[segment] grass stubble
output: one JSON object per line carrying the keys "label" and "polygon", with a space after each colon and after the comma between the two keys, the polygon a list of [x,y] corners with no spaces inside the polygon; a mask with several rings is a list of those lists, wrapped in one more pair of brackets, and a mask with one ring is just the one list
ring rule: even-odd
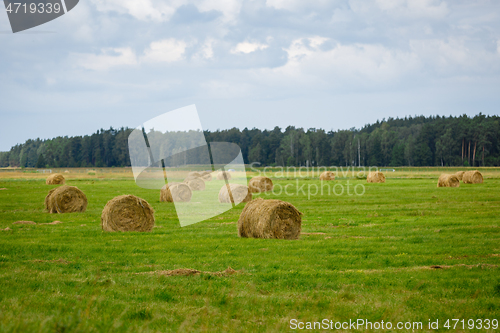
{"label": "grass stubble", "polygon": [[[79,187],[88,197],[88,207],[86,213],[50,214],[43,211],[44,196],[54,187],[37,177],[0,177],[0,207],[0,229],[12,229],[0,232],[0,332],[144,332],[195,331],[267,332],[290,331],[289,320],[320,321],[327,318],[335,322],[361,318],[371,321],[419,321],[424,323],[424,332],[429,319],[500,319],[500,170],[487,170],[484,184],[460,184],[460,188],[436,188],[437,177],[442,171],[416,170],[402,174],[388,172],[386,184],[368,184],[362,179],[340,177],[328,183],[346,185],[364,184],[366,191],[362,196],[344,194],[340,196],[324,194],[310,197],[301,192],[292,196],[270,192],[255,194],[253,198],[278,199],[290,202],[302,213],[302,234],[299,240],[246,239],[237,237],[237,221],[244,204],[204,222],[180,228],[173,204],[159,203],[159,191],[138,188],[130,177],[113,178],[66,175],[67,185]],[[101,231],[100,218],[103,207],[110,198],[126,194],[134,194],[148,201],[155,210],[156,225],[152,233],[106,233]],[[275,185],[290,185],[289,192],[296,193],[296,180],[289,177],[272,178]],[[174,276],[161,272],[192,268],[200,273]],[[318,179],[305,178],[299,181],[299,185],[321,185]],[[239,274],[212,274],[229,268],[236,270]],[[35,221],[37,225],[13,224],[13,221]],[[57,220],[63,223],[46,224]]]}

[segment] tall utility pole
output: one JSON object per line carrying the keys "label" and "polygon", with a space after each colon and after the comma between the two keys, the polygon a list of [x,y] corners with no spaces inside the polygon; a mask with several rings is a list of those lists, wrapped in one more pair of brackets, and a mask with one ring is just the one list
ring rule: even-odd
{"label": "tall utility pole", "polygon": [[360,142],[358,137],[358,167],[362,166],[360,164]]}

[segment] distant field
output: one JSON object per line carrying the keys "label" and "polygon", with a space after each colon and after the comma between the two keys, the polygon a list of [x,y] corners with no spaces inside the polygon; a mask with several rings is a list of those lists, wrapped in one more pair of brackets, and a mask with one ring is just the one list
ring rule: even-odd
{"label": "distant field", "polygon": [[[486,182],[476,185],[460,184],[460,188],[436,188],[437,178],[441,172],[454,172],[465,168],[396,168],[396,172],[386,172],[386,184],[367,184],[365,180],[356,178],[358,171],[338,174],[338,180],[328,183],[340,187],[364,185],[364,195],[306,194],[301,189],[321,187],[316,174],[280,173],[278,169],[271,170],[276,188],[288,186],[290,195],[274,193],[257,195],[264,198],[276,198],[293,203],[303,214],[302,236],[296,241],[245,239],[238,238],[236,224],[243,205],[204,222],[181,228],[172,204],[160,203],[158,191],[142,189],[135,185],[130,168],[52,169],[65,174],[68,184],[76,186],[86,193],[89,203],[87,212],[57,215],[43,212],[43,202],[47,192],[56,186],[45,185],[45,175],[32,170],[0,170],[0,203],[0,229],[12,229],[0,231],[0,332],[159,332],[182,331],[273,332],[290,331],[290,320],[296,319],[301,322],[318,322],[324,319],[343,322],[360,318],[373,322],[423,322],[422,331],[429,331],[427,322],[439,320],[440,331],[468,331],[467,319],[500,319],[500,168],[480,168]],[[147,200],[155,209],[156,227],[152,233],[102,233],[100,226],[100,214],[107,201],[120,194],[134,194]],[[207,273],[194,276],[164,276],[160,271],[190,267]],[[442,324],[452,318],[465,319],[465,329],[446,330]],[[223,276],[208,273],[222,271],[229,267],[237,270],[238,274]],[[36,221],[38,225],[12,225],[19,220]],[[56,220],[64,222],[57,225],[40,225]],[[89,175],[88,170],[96,170],[96,175]]]}

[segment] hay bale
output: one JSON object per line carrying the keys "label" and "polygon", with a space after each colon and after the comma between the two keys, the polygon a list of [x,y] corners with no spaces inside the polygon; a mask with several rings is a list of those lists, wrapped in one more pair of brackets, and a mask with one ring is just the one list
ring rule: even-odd
{"label": "hay bale", "polygon": [[463,177],[463,175],[465,172],[463,171],[459,171],[454,174],[460,181],[461,181]]}
{"label": "hay bale", "polygon": [[458,177],[455,175],[445,174],[443,174],[439,177],[437,187],[459,187],[460,183]]}
{"label": "hay bale", "polygon": [[184,183],[188,185],[192,192],[193,191],[203,191],[205,188],[205,182],[200,178],[186,178],[184,181]]}
{"label": "hay bale", "polygon": [[[237,204],[243,202],[248,202],[252,200],[252,194],[248,187],[244,185],[236,184],[227,184],[221,187],[219,194],[219,203],[235,203]],[[232,196],[234,201],[231,200],[230,192]]]}
{"label": "hay bale", "polygon": [[64,173],[69,173],[69,170],[65,170]]}
{"label": "hay bale", "polygon": [[301,213],[290,203],[279,200],[266,200],[258,198],[247,203],[240,216],[238,223],[238,235],[241,237],[287,239],[298,239],[301,231]]}
{"label": "hay bale", "polygon": [[110,200],[105,206],[102,212],[101,221],[102,230],[111,232],[118,231],[130,231],[149,232],[153,229],[155,221],[154,216],[154,211],[147,201],[133,195],[121,195]]}
{"label": "hay bale", "polygon": [[320,176],[320,180],[335,180],[335,173],[330,171],[324,171]]}
{"label": "hay bale", "polygon": [[52,185],[63,184],[65,183],[65,179],[63,175],[59,173],[54,173],[56,174],[52,174],[47,177],[46,182],[47,185]]}
{"label": "hay bale", "polygon": [[190,178],[200,178],[201,176],[202,175],[198,172],[189,172],[187,177]]}
{"label": "hay bale", "polygon": [[462,180],[464,183],[471,184],[483,183],[483,177],[481,173],[477,170],[473,170],[475,171],[468,171],[463,174]]}
{"label": "hay bale", "polygon": [[370,183],[385,183],[385,175],[381,172],[378,171],[374,172],[370,172],[367,177],[367,182]]}
{"label": "hay bale", "polygon": [[252,178],[249,183],[249,188],[252,194],[253,193],[258,193],[270,191],[273,189],[273,183],[271,179],[267,177],[263,176],[258,176]]}
{"label": "hay bale", "polygon": [[220,180],[225,180],[224,174],[225,175],[227,180],[230,180],[231,178],[231,176],[229,172],[221,171],[217,174],[217,179]]}
{"label": "hay bale", "polygon": [[205,182],[207,181],[211,181],[212,179],[212,177],[211,172],[207,171],[204,171],[200,173],[201,177]]}
{"label": "hay bale", "polygon": [[46,210],[50,213],[64,213],[81,212],[85,212],[87,207],[87,198],[85,194],[79,189],[77,187],[64,185],[51,190],[49,192],[45,199],[45,206]]}
{"label": "hay bale", "polygon": [[192,196],[192,192],[190,188],[187,184],[181,183],[169,183],[162,187],[160,194],[160,202],[189,202]]}

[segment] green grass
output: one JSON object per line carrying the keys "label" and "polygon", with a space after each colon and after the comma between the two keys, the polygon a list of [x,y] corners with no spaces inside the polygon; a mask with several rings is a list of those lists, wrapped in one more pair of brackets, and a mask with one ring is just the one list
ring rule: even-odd
{"label": "green grass", "polygon": [[[428,319],[443,321],[449,318],[470,319],[500,319],[500,178],[490,178],[478,185],[461,184],[459,188],[436,188],[437,179],[388,179],[386,184],[366,184],[365,180],[341,179],[331,184],[365,184],[365,195],[317,195],[308,200],[307,195],[259,195],[264,198],[277,198],[291,202],[303,213],[302,232],[311,234],[294,241],[238,238],[236,224],[242,205],[207,221],[181,228],[172,205],[159,202],[159,192],[138,188],[132,180],[87,179],[67,181],[86,193],[89,203],[87,212],[56,215],[43,212],[44,197],[51,188],[41,180],[1,179],[0,194],[0,230],[9,227],[13,231],[0,231],[0,332],[166,332],[170,331],[257,332],[291,331],[289,320],[309,321],[363,319],[396,323],[422,321],[426,332]],[[102,233],[100,226],[100,214],[107,201],[120,194],[135,194],[145,199],[155,208],[156,227],[152,233]],[[224,277],[207,274],[170,277],[138,273],[183,268],[212,272],[224,270],[229,266],[241,273]],[[18,219],[39,222],[63,221],[57,225],[12,225]],[[275,185],[293,184],[288,191],[295,193],[296,179],[275,179]],[[317,180],[299,180],[299,186],[317,184]],[[442,269],[431,269],[438,264]]]}

